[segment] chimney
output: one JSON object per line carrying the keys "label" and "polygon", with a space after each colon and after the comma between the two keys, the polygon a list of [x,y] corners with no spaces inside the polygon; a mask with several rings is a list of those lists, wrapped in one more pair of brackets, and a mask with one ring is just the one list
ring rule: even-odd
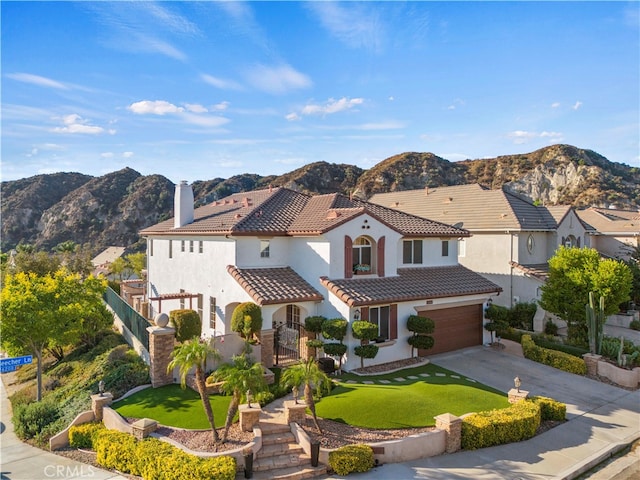
{"label": "chimney", "polygon": [[181,181],[177,186],[176,184],[174,202],[174,228],[178,228],[193,222],[194,218],[194,199],[192,187],[185,181]]}

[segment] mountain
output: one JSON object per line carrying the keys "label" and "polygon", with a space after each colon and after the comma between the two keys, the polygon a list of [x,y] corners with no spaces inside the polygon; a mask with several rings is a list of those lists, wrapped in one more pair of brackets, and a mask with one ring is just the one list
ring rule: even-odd
{"label": "mountain", "polygon": [[[478,183],[493,189],[503,188],[531,201],[546,204],[569,204],[579,207],[593,206],[638,209],[640,205],[640,169],[609,161],[595,152],[567,145],[554,145],[525,154],[452,162],[430,153],[407,152],[387,158],[366,171],[353,165],[318,162],[307,165],[281,176],[237,175],[228,179],[219,178],[193,182],[194,198],[198,206],[234,193],[272,186],[285,186],[312,194],[339,192],[366,198],[375,193],[451,185]],[[143,176],[130,167],[99,177],[70,173],[43,175],[1,183],[2,250],[6,251],[20,242],[33,244],[40,248],[49,249],[67,240],[91,245],[96,253],[111,245],[126,246],[130,250],[143,250],[144,243],[137,234],[139,230],[172,216],[174,184],[162,175]]]}

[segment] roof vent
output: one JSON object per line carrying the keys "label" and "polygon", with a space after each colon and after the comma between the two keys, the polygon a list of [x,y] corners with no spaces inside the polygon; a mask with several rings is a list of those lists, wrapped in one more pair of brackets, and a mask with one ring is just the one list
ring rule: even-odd
{"label": "roof vent", "polygon": [[503,219],[507,218],[507,214],[506,213],[502,213],[500,216],[501,219]]}
{"label": "roof vent", "polygon": [[444,203],[452,203],[453,199],[452,197],[450,197],[446,198],[443,202]]}
{"label": "roof vent", "polygon": [[251,199],[247,198],[249,197],[244,197],[242,201],[242,206],[246,208],[252,206]]}
{"label": "roof vent", "polygon": [[338,218],[340,215],[340,213],[334,210],[332,210],[327,213],[326,219],[329,220]]}
{"label": "roof vent", "polygon": [[242,215],[238,213],[237,214],[236,213],[234,217],[235,219],[239,219],[243,216]]}

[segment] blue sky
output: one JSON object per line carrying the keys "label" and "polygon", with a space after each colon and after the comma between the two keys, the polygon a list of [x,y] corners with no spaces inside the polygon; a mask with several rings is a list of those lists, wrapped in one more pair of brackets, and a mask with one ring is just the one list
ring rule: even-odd
{"label": "blue sky", "polygon": [[390,156],[407,151],[430,152],[452,161],[528,152],[559,142],[597,151],[614,162],[640,167],[640,29],[639,2],[206,2],[1,2],[2,181],[68,170],[97,176],[129,166],[144,174],[161,174],[176,182],[229,177],[240,173],[281,174],[315,161],[352,164],[367,169]]}

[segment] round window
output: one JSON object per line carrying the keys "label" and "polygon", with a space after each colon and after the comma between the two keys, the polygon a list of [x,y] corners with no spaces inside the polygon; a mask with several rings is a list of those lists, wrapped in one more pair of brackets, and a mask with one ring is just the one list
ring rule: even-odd
{"label": "round window", "polygon": [[531,234],[528,236],[527,243],[527,249],[529,253],[532,253],[534,248],[534,238]]}

